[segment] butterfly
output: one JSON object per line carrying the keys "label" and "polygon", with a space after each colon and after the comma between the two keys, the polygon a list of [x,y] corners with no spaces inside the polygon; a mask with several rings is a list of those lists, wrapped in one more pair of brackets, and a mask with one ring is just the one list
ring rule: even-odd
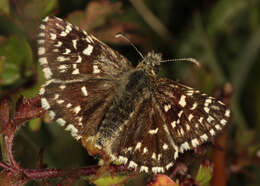
{"label": "butterfly", "polygon": [[147,54],[135,68],[129,60],[87,32],[59,18],[52,16],[45,18],[40,26],[40,31],[38,35],[38,54],[43,73],[47,81],[40,90],[42,108],[48,110],[50,118],[69,131],[73,137],[85,144],[91,144],[96,150],[102,150],[111,161],[118,161],[124,164],[129,168],[149,173],[162,173],[170,169],[183,152],[193,149],[206,142],[219,133],[226,127],[230,118],[230,110],[221,102],[216,99],[175,81],[169,79],[157,77],[162,59],[161,54],[152,51]]}

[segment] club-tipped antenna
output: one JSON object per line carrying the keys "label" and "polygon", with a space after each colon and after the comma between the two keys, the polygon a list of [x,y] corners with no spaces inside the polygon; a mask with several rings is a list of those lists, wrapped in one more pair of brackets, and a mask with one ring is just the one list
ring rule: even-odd
{"label": "club-tipped antenna", "polygon": [[177,59],[172,59],[164,60],[160,61],[160,63],[165,62],[172,62],[170,61],[174,62],[181,61],[185,61],[193,63],[199,67],[201,66],[200,62],[193,58],[175,58]]}
{"label": "club-tipped antenna", "polygon": [[119,32],[121,33],[118,33],[114,36],[117,38],[121,37],[130,43],[130,44],[137,52],[142,58],[143,60],[144,58],[143,54],[136,48],[136,46],[127,38],[128,37],[123,34],[123,33]]}

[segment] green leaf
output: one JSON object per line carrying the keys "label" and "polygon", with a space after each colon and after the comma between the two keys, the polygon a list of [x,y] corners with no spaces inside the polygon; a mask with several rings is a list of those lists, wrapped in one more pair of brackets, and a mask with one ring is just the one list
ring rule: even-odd
{"label": "green leaf", "polygon": [[2,69],[0,73],[1,73],[0,76],[2,85],[9,85],[19,80],[19,81],[23,81],[24,78],[30,76],[32,72],[33,62],[32,56],[32,52],[30,46],[27,42],[27,41],[20,37],[16,36],[12,36],[7,41],[0,44],[0,57],[1,55],[0,61]]}
{"label": "green leaf", "polygon": [[209,166],[204,166],[200,165],[199,171],[197,172],[196,179],[197,182],[201,184],[198,185],[203,186],[208,186],[210,185],[210,181],[212,177],[212,168]]}
{"label": "green leaf", "polygon": [[41,18],[48,15],[54,10],[56,9],[58,5],[58,1],[56,0],[31,0],[33,1],[28,1],[28,3],[24,6],[24,10],[26,17],[38,18],[36,17]]}
{"label": "green leaf", "polygon": [[98,186],[108,186],[117,184],[127,178],[127,176],[113,176],[115,177],[107,176],[103,176],[99,178],[95,181],[94,180],[94,184],[96,184]]}
{"label": "green leaf", "polygon": [[32,131],[36,131],[40,130],[41,123],[41,119],[39,118],[35,118],[37,119],[33,119],[29,121],[29,127]]}

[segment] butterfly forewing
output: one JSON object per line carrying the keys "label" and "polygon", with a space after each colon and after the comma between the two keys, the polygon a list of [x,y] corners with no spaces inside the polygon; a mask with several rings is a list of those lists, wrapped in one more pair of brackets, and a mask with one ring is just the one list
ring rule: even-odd
{"label": "butterfly forewing", "polygon": [[42,66],[45,77],[48,81],[41,89],[40,93],[42,96],[42,104],[45,109],[49,110],[50,117],[71,132],[72,135],[78,139],[84,134],[92,135],[95,131],[106,110],[111,102],[116,90],[118,86],[116,79],[118,75],[132,68],[129,64],[128,60],[105,44],[98,40],[93,36],[88,34],[84,31],[77,27],[56,17],[46,17],[40,27],[40,32],[38,36],[38,49],[39,61]]}
{"label": "butterfly forewing", "polygon": [[40,27],[40,32],[38,36],[38,41],[39,47],[38,52],[39,56],[39,60],[43,68],[43,71],[46,79],[53,79],[70,80],[87,78],[94,75],[96,79],[105,76],[112,77],[129,70],[130,66],[128,60],[105,44],[98,40],[92,35],[91,35],[77,27],[56,17],[46,17]]}

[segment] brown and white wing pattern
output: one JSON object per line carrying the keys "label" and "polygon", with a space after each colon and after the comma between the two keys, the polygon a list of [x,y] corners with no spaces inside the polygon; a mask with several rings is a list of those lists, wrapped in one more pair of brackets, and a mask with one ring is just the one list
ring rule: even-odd
{"label": "brown and white wing pattern", "polygon": [[40,26],[40,31],[38,37],[38,51],[39,59],[44,75],[47,80],[46,84],[42,86],[40,92],[42,105],[44,109],[48,110],[50,117],[67,130],[77,139],[80,139],[83,134],[94,135],[97,127],[105,112],[111,103],[113,97],[118,86],[115,80],[121,74],[132,68],[128,60],[105,44],[83,30],[59,18],[53,16],[45,18]]}
{"label": "brown and white wing pattern", "polygon": [[176,160],[184,151],[193,149],[205,142],[206,142],[219,133],[228,124],[230,117],[230,110],[222,103],[214,98],[188,87],[173,81],[165,79],[158,79],[157,86],[154,92],[138,100],[133,99],[134,104],[134,110],[124,126],[119,132],[120,134],[111,146],[109,147],[111,158],[119,161],[125,164],[130,168],[137,169],[142,172],[163,173],[173,166]]}

